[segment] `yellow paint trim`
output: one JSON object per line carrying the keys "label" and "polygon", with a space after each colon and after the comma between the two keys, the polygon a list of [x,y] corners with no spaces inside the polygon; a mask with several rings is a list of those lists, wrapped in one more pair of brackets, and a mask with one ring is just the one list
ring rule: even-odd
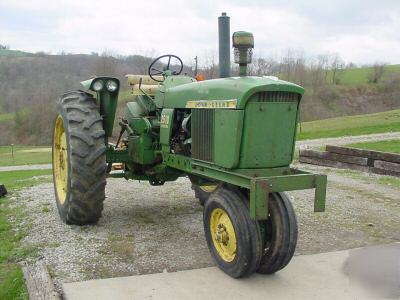
{"label": "yellow paint trim", "polygon": [[231,262],[235,259],[237,250],[237,246],[236,235],[232,222],[229,216],[226,211],[221,208],[217,208],[212,211],[210,218],[210,231],[213,242],[214,247],[221,258],[222,259],[227,262]]}
{"label": "yellow paint trim", "polygon": [[53,145],[53,164],[54,182],[56,190],[58,202],[59,201],[61,205],[65,202],[67,193],[68,183],[68,154],[66,136],[62,116],[58,115],[55,126],[54,130]]}
{"label": "yellow paint trim", "polygon": [[236,99],[232,99],[230,100],[206,100],[188,101],[186,104],[186,108],[194,108],[211,109],[209,108],[218,109],[235,109],[237,105],[237,101]]}
{"label": "yellow paint trim", "polygon": [[159,88],[159,86],[157,85],[145,85],[143,84],[139,86],[139,84],[135,84],[137,85],[133,85],[131,90],[134,95],[155,95]]}
{"label": "yellow paint trim", "polygon": [[[138,75],[128,74],[124,76],[127,78],[128,84],[133,85],[137,85],[140,83],[143,85],[158,85],[159,83],[151,78],[149,75]],[[155,79],[163,81],[165,77],[161,76],[153,76]]]}

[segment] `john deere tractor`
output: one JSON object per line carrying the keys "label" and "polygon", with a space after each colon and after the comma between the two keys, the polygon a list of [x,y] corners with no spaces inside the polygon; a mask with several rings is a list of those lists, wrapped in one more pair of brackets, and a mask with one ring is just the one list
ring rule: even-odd
{"label": "john deere tractor", "polygon": [[124,116],[119,122],[115,143],[111,143],[120,86],[119,79],[110,77],[98,77],[82,82],[86,91],[72,91],[61,96],[58,103],[53,135],[53,170],[56,201],[61,218],[65,223],[81,225],[97,223],[102,214],[106,183],[108,177],[148,181],[153,187],[188,176],[196,195],[204,207],[203,217],[205,237],[212,256],[219,268],[234,278],[247,276],[255,272],[267,274],[277,272],[288,264],[295,251],[298,231],[295,213],[290,200],[285,191],[315,188],[314,211],[319,212],[325,210],[326,176],[309,173],[289,167],[293,158],[300,102],[304,91],[302,87],[273,77],[261,77],[247,76],[247,64],[251,62],[251,55],[254,44],[253,35],[247,32],[236,32],[233,36],[235,62],[239,64],[239,76],[200,81],[186,75],[181,75],[183,64],[179,57],[172,55],[163,55],[152,62],[148,69],[148,75],[126,75],[134,94],[132,101],[127,103]]}

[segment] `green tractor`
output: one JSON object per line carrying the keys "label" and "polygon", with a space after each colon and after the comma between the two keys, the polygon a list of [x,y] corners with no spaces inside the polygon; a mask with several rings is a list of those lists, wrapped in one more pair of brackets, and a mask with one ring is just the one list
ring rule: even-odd
{"label": "green tractor", "polygon": [[271,77],[257,77],[245,75],[254,43],[252,34],[245,32],[236,32],[233,36],[233,45],[235,49],[235,62],[239,64],[240,76],[200,81],[181,74],[183,67],[181,59],[173,55],[160,56],[149,67],[148,75],[126,75],[136,94],[131,102],[127,103],[124,117],[119,121],[120,131],[118,140],[114,144],[108,141],[113,132],[120,83],[118,79],[109,77],[98,77],[82,82],[87,91],[72,91],[61,96],[58,103],[53,136],[53,171],[56,200],[61,219],[68,224],[84,225],[96,223],[101,218],[107,177],[141,180],[146,180],[154,187],[182,177],[188,177],[202,206],[205,236],[212,256],[219,268],[234,278],[247,276],[255,272],[269,274],[279,271],[289,263],[295,251],[298,230],[295,213],[289,198],[283,191],[315,188],[314,211],[320,212],[325,210],[326,176],[309,173],[290,167],[293,157],[300,102],[304,91],[300,86]]}

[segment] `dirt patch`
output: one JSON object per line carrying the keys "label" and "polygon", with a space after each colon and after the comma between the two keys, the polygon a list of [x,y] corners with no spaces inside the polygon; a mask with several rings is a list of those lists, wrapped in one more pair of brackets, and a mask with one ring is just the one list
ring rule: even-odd
{"label": "dirt patch", "polygon": [[[161,272],[167,272],[204,267],[214,265],[207,248],[203,232],[202,215],[202,208],[198,203],[187,179],[183,178],[175,182],[168,183],[160,187],[151,187],[148,183],[109,178],[106,191],[107,196],[103,216],[97,226],[67,226],[60,221],[55,203],[53,188],[52,184],[45,184],[24,190],[15,199],[15,204],[28,212],[26,221],[16,229],[29,232],[23,243],[38,248],[38,257],[32,258],[29,263],[41,261],[46,263],[57,283],[91,279]],[[400,241],[400,192],[398,188],[379,184],[379,180],[382,176],[317,167],[302,165],[296,165],[304,169],[328,174],[328,188],[327,211],[323,213],[313,213],[313,190],[289,192],[297,213],[299,225],[299,240],[296,254],[316,253]]]}

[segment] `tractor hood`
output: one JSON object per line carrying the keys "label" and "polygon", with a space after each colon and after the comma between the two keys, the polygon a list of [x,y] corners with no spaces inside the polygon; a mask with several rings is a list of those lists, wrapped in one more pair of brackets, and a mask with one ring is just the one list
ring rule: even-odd
{"label": "tractor hood", "polygon": [[245,77],[235,77],[225,78],[189,83],[168,88],[163,91],[161,90],[158,96],[164,100],[162,106],[166,108],[183,108],[188,107],[187,103],[190,101],[209,100],[236,100],[236,109],[244,109],[250,96],[257,92],[268,91],[274,91],[293,92],[302,95],[304,91],[303,88],[295,84],[280,80],[274,77],[263,77],[247,76]]}

